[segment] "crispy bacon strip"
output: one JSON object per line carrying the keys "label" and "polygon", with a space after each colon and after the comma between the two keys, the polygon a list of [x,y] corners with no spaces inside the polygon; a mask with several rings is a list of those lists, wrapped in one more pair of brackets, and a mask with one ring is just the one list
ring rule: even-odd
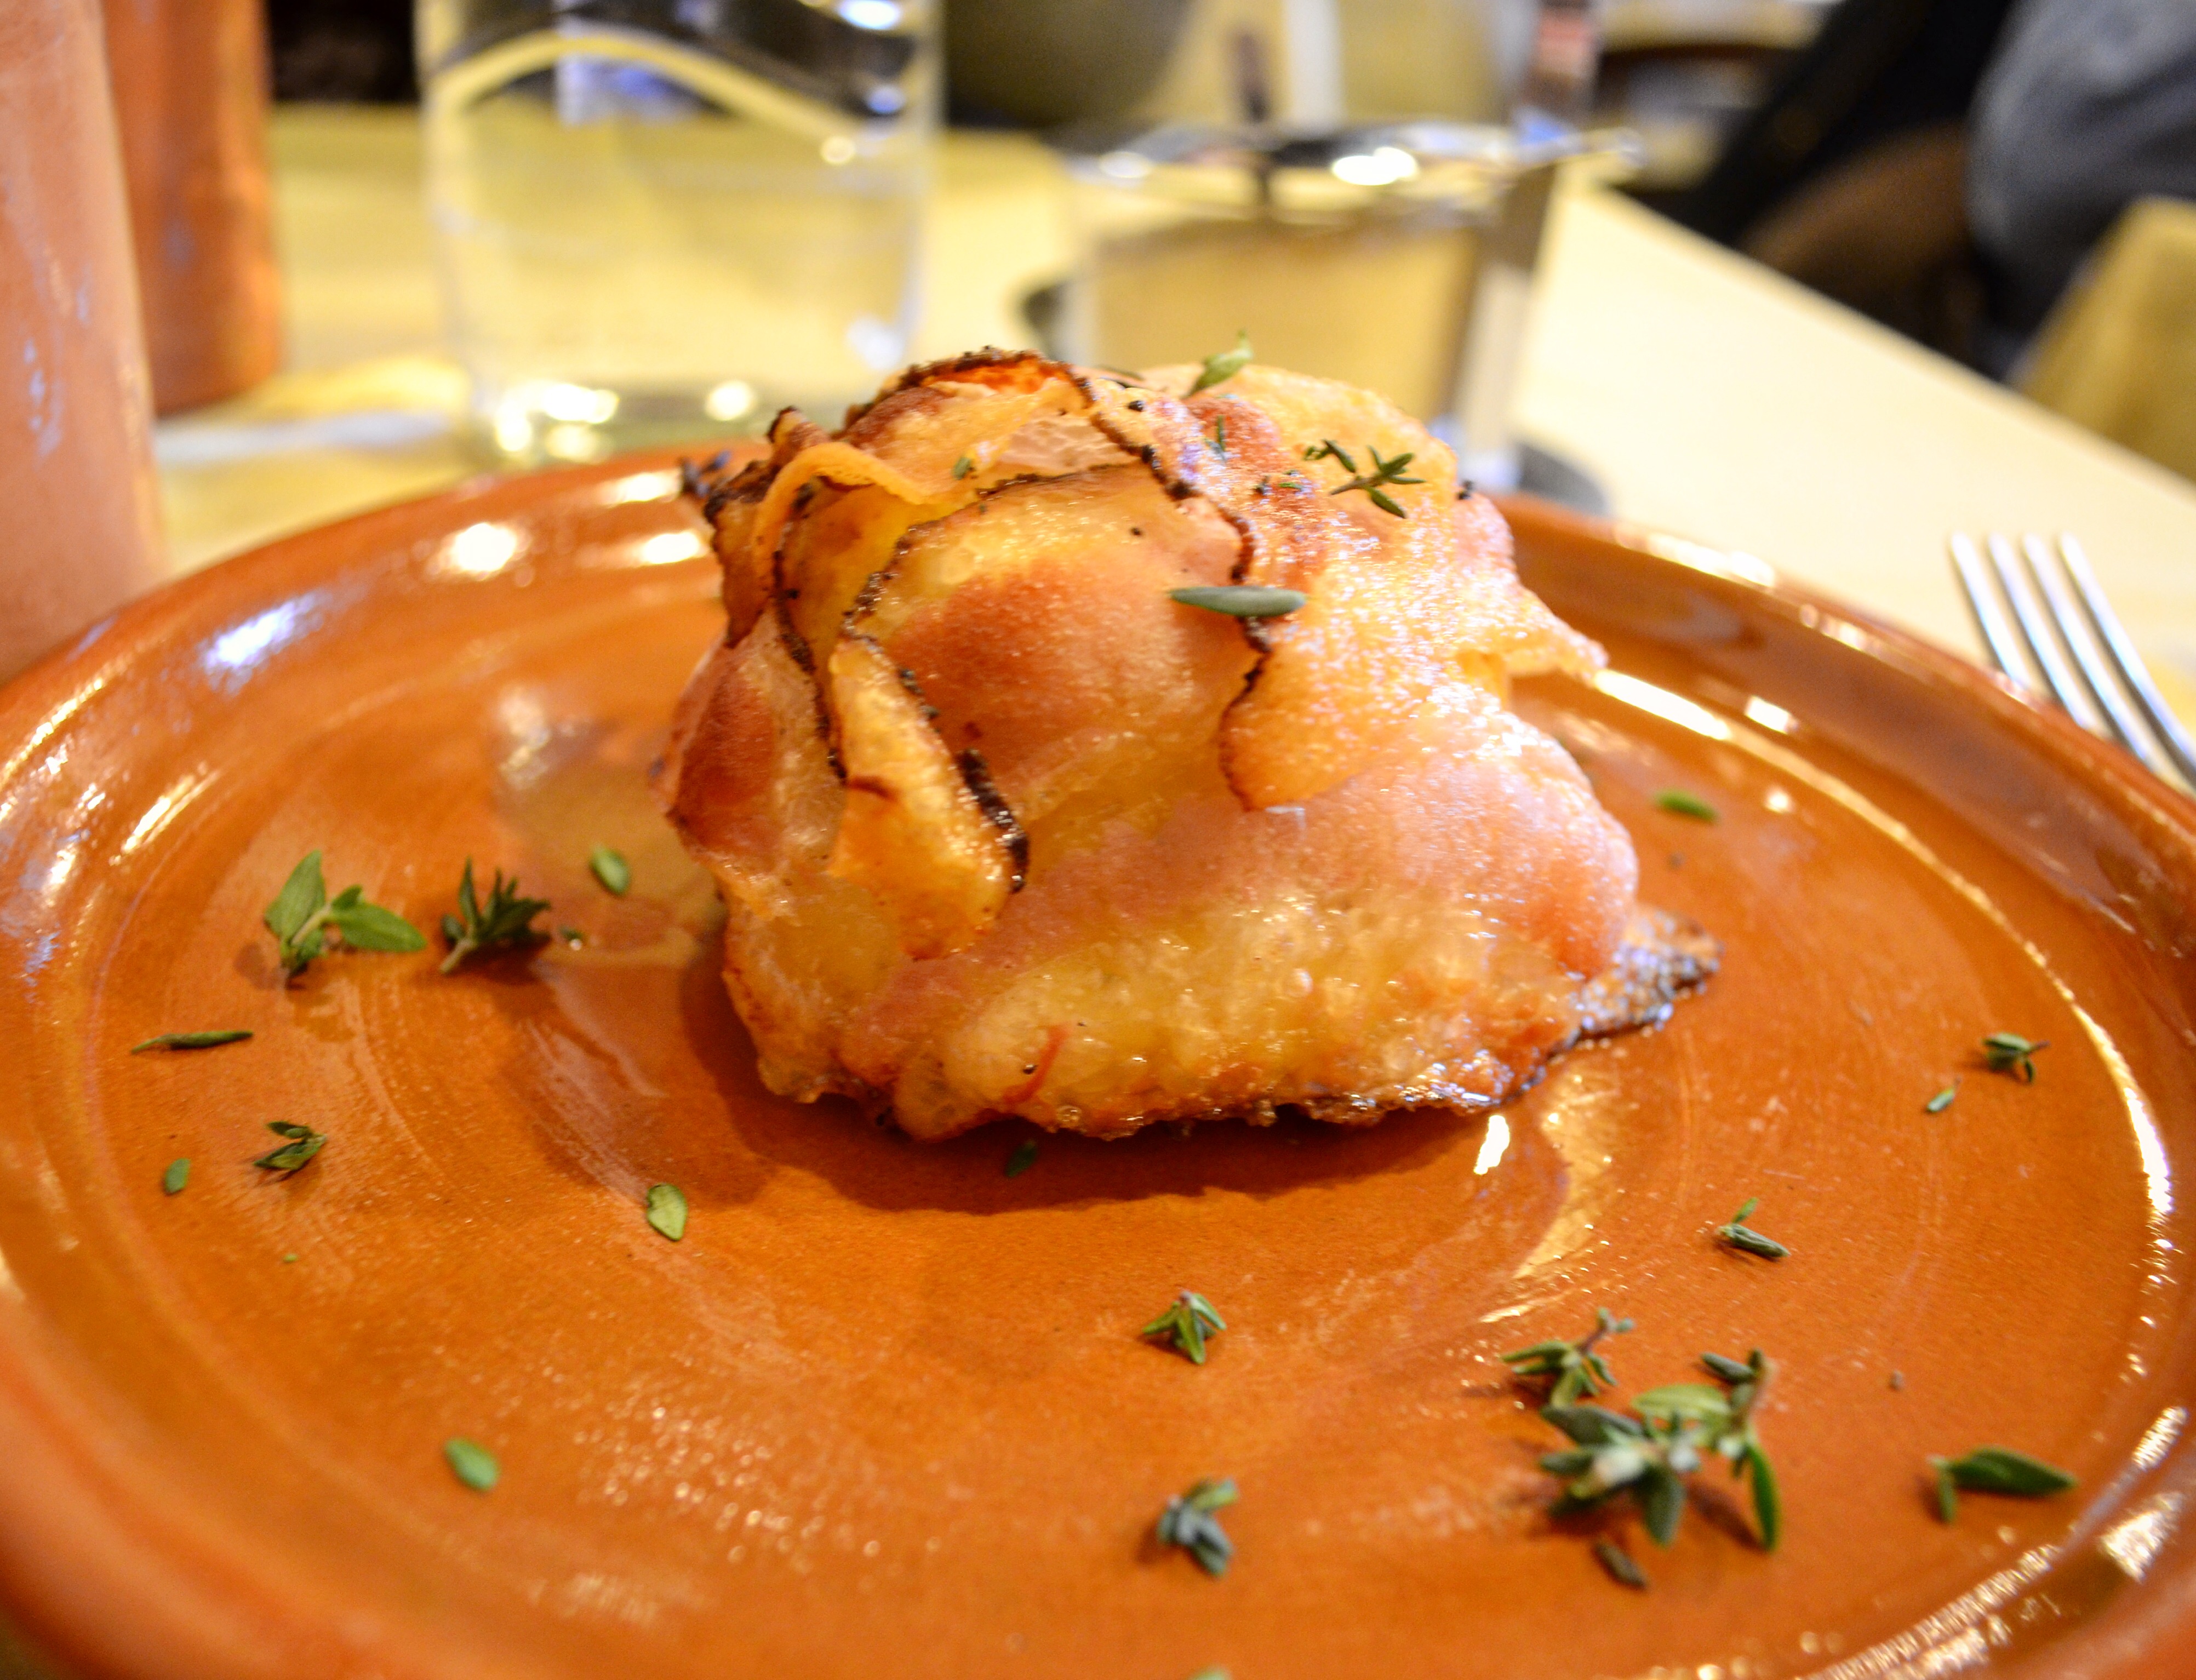
{"label": "crispy bacon strip", "polygon": [[888,909],[906,954],[918,958],[940,956],[964,948],[989,926],[1020,881],[1012,837],[979,795],[933,728],[922,698],[876,641],[851,632],[842,637],[829,655],[829,684],[845,772],[846,803],[828,873],[865,886]]}
{"label": "crispy bacon strip", "polygon": [[[789,410],[774,427],[767,478],[745,477],[715,513],[732,625],[751,624],[772,603],[790,655],[817,681],[817,717],[841,757],[881,719],[861,649],[843,661],[845,694],[871,707],[859,728],[841,711],[842,625],[874,609],[908,546],[1006,483],[1067,475],[1111,461],[1139,463],[1173,501],[1205,501],[1237,533],[1234,580],[1303,591],[1306,607],[1282,619],[1240,622],[1257,659],[1221,726],[1218,761],[1237,797],[1251,810],[1296,804],[1341,784],[1430,713],[1454,708],[1465,687],[1504,696],[1512,672],[1594,667],[1600,651],[1556,621],[1516,580],[1505,526],[1483,498],[1457,496],[1449,452],[1383,399],[1330,382],[1251,366],[1212,390],[1187,398],[1191,369],[1163,370],[1135,382],[1020,353],[989,351],[909,369],[829,438]],[[847,872],[899,898],[895,918],[922,941],[963,941],[998,894],[961,886],[947,892],[954,913],[915,898],[908,871],[882,867],[864,840],[846,851]],[[1352,472],[1331,455],[1309,459],[1331,440],[1365,472],[1374,458],[1410,454],[1413,483],[1383,486],[1402,517],[1342,487]],[[895,718],[892,762],[951,761],[946,744],[919,707]],[[892,827],[959,810],[939,781],[929,800],[901,804]],[[966,834],[939,838],[939,856],[962,857]],[[874,826],[878,814],[856,801],[847,820]]]}

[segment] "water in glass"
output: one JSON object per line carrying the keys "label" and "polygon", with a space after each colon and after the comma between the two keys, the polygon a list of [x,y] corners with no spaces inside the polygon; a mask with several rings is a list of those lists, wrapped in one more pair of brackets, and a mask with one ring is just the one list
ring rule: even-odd
{"label": "water in glass", "polygon": [[905,359],[915,313],[918,216],[935,116],[933,40],[927,0],[419,0],[430,191],[450,339],[471,378],[473,420],[493,450],[511,462],[596,459],[618,447],[757,429],[787,402],[829,421]]}

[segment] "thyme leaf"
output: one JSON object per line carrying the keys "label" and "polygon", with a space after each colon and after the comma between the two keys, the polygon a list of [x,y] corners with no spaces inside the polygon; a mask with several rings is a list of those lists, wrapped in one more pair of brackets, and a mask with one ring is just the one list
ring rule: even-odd
{"label": "thyme leaf", "polygon": [[951,476],[956,481],[963,479],[974,471],[974,464],[971,457],[964,453],[956,460],[951,470]]}
{"label": "thyme leaf", "polygon": [[1384,459],[1375,445],[1365,445],[1374,467],[1371,473],[1360,473],[1353,458],[1332,440],[1325,440],[1316,447],[1306,448],[1305,459],[1333,459],[1354,476],[1327,492],[1332,496],[1361,490],[1376,506],[1398,518],[1408,517],[1405,510],[1384,492],[1383,486],[1423,484],[1425,479],[1403,476],[1403,471],[1415,458],[1410,451]]}
{"label": "thyme leaf", "polygon": [[1176,1349],[1197,1365],[1205,1364],[1207,1336],[1226,1329],[1226,1325],[1207,1299],[1196,1291],[1184,1290],[1162,1314],[1138,1332],[1144,1338],[1171,1339]]}
{"label": "thyme leaf", "polygon": [[1667,788],[1656,793],[1653,802],[1661,811],[1713,824],[1719,820],[1719,811],[1714,806],[1698,796],[1683,789]]}
{"label": "thyme leaf", "polygon": [[1246,332],[1240,329],[1234,347],[1205,358],[1200,373],[1187,395],[1193,395],[1235,375],[1253,360],[1253,352]]}
{"label": "thyme leaf", "polygon": [[417,928],[393,911],[362,900],[363,886],[352,885],[331,901],[327,895],[319,850],[308,853],[293,869],[279,893],[263,912],[263,921],[278,940],[278,956],[287,977],[293,977],[326,950],[328,933],[332,929],[346,945],[357,950],[399,952],[421,950],[426,942]]}
{"label": "thyme leaf", "polygon": [[2072,1475],[2012,1449],[1985,1445],[1954,1461],[1933,1457],[1928,1461],[1934,1475],[1936,1503],[1940,1519],[1949,1524],[1956,1518],[1957,1491],[1980,1492],[2014,1497],[2043,1498],[2072,1489],[2078,1483]]}
{"label": "thyme leaf", "polygon": [[520,897],[516,876],[506,884],[500,870],[496,871],[485,908],[478,902],[474,886],[472,859],[466,858],[458,893],[459,915],[444,915],[441,927],[452,948],[440,966],[440,972],[448,975],[474,952],[494,947],[541,943],[548,936],[531,926],[533,918],[551,908],[548,901]]}
{"label": "thyme leaf", "polygon": [[650,1187],[645,1195],[645,1216],[648,1224],[661,1235],[673,1242],[681,1241],[685,1230],[688,1215],[688,1204],[683,1193],[677,1186],[666,1183],[657,1183]]}
{"label": "thyme leaf", "polygon": [[463,1437],[452,1437],[443,1443],[442,1451],[448,1465],[459,1481],[471,1490],[485,1493],[494,1487],[500,1478],[500,1466],[494,1454],[477,1442]]}
{"label": "thyme leaf", "polygon": [[1235,1548],[1215,1514],[1238,1498],[1238,1489],[1232,1479],[1201,1479],[1184,1494],[1170,1499],[1158,1521],[1154,1533],[1160,1544],[1185,1549],[1207,1573],[1216,1578],[1225,1573]]}
{"label": "thyme leaf", "polygon": [[211,1048],[249,1039],[254,1036],[252,1031],[238,1029],[193,1031],[160,1034],[131,1046],[131,1054],[153,1048],[186,1050]]}
{"label": "thyme leaf", "polygon": [[1609,1539],[1603,1539],[1596,1542],[1593,1547],[1594,1556],[1610,1576],[1621,1585],[1637,1591],[1648,1591],[1649,1582],[1635,1561],[1623,1549]]}
{"label": "thyme leaf", "polygon": [[1925,1105],[1925,1111],[1931,1114],[1939,1113],[1950,1106],[1956,1098],[1958,1091],[1959,1081],[1956,1079],[1952,1083],[1937,1092]]}
{"label": "thyme leaf", "polygon": [[1266,618],[1283,615],[1303,609],[1309,598],[1303,592],[1291,589],[1240,585],[1188,586],[1170,591],[1170,598],[1182,604],[1240,618]]}
{"label": "thyme leaf", "polygon": [[597,845],[591,852],[588,861],[589,868],[604,888],[614,896],[624,896],[632,884],[630,866],[621,854],[607,846]]}
{"label": "thyme leaf", "polygon": [[1593,1350],[1604,1336],[1625,1334],[1635,1327],[1632,1319],[1617,1319],[1605,1308],[1598,1308],[1596,1327],[1578,1342],[1549,1341],[1499,1355],[1517,1379],[1553,1378],[1547,1400],[1553,1406],[1566,1406],[1582,1397],[1590,1398],[1602,1388],[1616,1385],[1605,1357]]}
{"label": "thyme leaf", "polygon": [[322,1150],[328,1138],[303,1124],[284,1122],[268,1122],[266,1129],[287,1140],[251,1163],[256,1168],[288,1175],[301,1169]]}
{"label": "thyme leaf", "polygon": [[192,1162],[187,1158],[179,1158],[169,1163],[162,1176],[161,1184],[164,1193],[171,1196],[180,1193],[187,1186]]}
{"label": "thyme leaf", "polygon": [[1004,1176],[1010,1179],[1019,1176],[1034,1165],[1038,1155],[1038,1145],[1034,1139],[1026,1139],[1010,1154],[1004,1164],[1003,1170]]}
{"label": "thyme leaf", "polygon": [[1742,1251],[1772,1260],[1786,1258],[1790,1251],[1785,1245],[1749,1227],[1745,1222],[1758,1206],[1759,1197],[1748,1198],[1728,1222],[1716,1227],[1713,1234],[1719,1240]]}
{"label": "thyme leaf", "polygon": [[2032,1057],[2037,1052],[2049,1048],[2048,1041],[2031,1041],[2014,1032],[1997,1031],[1985,1036],[1981,1041],[1987,1068],[1991,1071],[2011,1072],[2023,1082],[2033,1084],[2036,1077]]}

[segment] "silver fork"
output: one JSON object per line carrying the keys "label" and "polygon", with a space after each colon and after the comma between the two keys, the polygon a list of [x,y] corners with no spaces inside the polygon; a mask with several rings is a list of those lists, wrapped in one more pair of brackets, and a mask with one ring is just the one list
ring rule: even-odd
{"label": "silver fork", "polygon": [[1995,666],[2017,686],[2060,706],[2088,730],[2123,745],[2158,776],[2196,790],[2196,746],[2162,699],[2143,661],[2099,586],[2082,548],[2072,534],[2061,533],[2054,546],[2031,533],[2015,543],[2003,534],[1989,534],[1980,548],[1963,532],[1950,538],[1950,553],[1965,595]]}

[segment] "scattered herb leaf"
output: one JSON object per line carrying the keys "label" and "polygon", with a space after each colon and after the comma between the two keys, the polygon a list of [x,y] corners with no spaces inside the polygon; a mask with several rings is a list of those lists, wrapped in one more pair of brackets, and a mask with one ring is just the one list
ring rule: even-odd
{"label": "scattered herb leaf", "polygon": [[2075,1476],[2013,1449],[1985,1446],[1955,1461],[1933,1458],[1928,1461],[1934,1474],[1937,1507],[1941,1520],[1950,1524],[1956,1519],[1957,1491],[1987,1492],[2013,1497],[2041,1498],[2067,1491],[2078,1485]]}
{"label": "scattered herb leaf", "polygon": [[569,946],[576,949],[584,945],[585,937],[581,931],[570,926],[559,927],[558,936]]}
{"label": "scattered herb leaf", "polygon": [[1266,618],[1283,615],[1303,609],[1309,598],[1303,592],[1291,589],[1238,585],[1189,586],[1169,591],[1170,598],[1183,604],[1240,618]]}
{"label": "scattered herb leaf", "polygon": [[465,1487],[483,1493],[494,1488],[500,1477],[498,1460],[487,1448],[465,1437],[452,1437],[443,1443],[442,1452],[454,1475]]}
{"label": "scattered herb leaf", "polygon": [[1727,1223],[1716,1227],[1713,1234],[1719,1240],[1742,1251],[1772,1260],[1787,1257],[1790,1251],[1786,1246],[1748,1227],[1745,1222],[1759,1204],[1759,1197],[1748,1198]]}
{"label": "scattered herb leaf", "polygon": [[1952,1083],[1937,1092],[1925,1105],[1925,1111],[1933,1114],[1939,1113],[1950,1106],[1957,1094],[1959,1082],[1956,1079]]}
{"label": "scattered herb leaf", "polygon": [[1306,448],[1305,459],[1333,459],[1354,476],[1327,492],[1331,495],[1339,495],[1354,491],[1363,491],[1376,506],[1398,518],[1408,517],[1406,511],[1380,488],[1386,485],[1412,485],[1425,483],[1425,479],[1403,476],[1403,471],[1414,459],[1414,453],[1407,452],[1392,458],[1383,459],[1375,445],[1365,446],[1375,469],[1370,473],[1360,473],[1354,459],[1332,440],[1324,440],[1318,447]]}
{"label": "scattered herb leaf", "polygon": [[346,945],[356,950],[398,952],[421,950],[426,942],[417,928],[395,912],[362,900],[363,886],[352,885],[331,901],[327,895],[318,849],[301,860],[263,914],[263,921],[278,939],[278,955],[286,975],[293,977],[326,950],[327,932],[332,927]]}
{"label": "scattered herb leaf", "polygon": [[458,893],[459,915],[444,915],[441,927],[452,948],[440,967],[440,973],[449,974],[472,953],[488,948],[538,943],[547,937],[531,926],[533,918],[551,908],[548,901],[520,897],[516,876],[506,883],[500,869],[495,873],[485,909],[479,904],[475,892],[472,859],[466,858]]}
{"label": "scattered herb leaf", "polygon": [[187,1158],[178,1158],[169,1163],[163,1175],[161,1181],[163,1191],[166,1195],[172,1196],[179,1193],[187,1186],[192,1162]]}
{"label": "scattered herb leaf", "polygon": [[1206,1342],[1209,1335],[1225,1330],[1227,1325],[1206,1298],[1198,1292],[1185,1290],[1178,1294],[1174,1302],[1159,1316],[1139,1331],[1141,1337],[1170,1339],[1176,1348],[1194,1364],[1202,1365],[1206,1360]]}
{"label": "scattered herb leaf", "polygon": [[280,1256],[279,1263],[286,1265],[295,1264],[300,1257],[294,1252],[288,1252]]}
{"label": "scattered herb leaf", "polygon": [[627,860],[616,851],[606,846],[598,845],[591,852],[588,861],[590,869],[602,886],[614,896],[623,896],[629,889],[631,883],[631,870]]}
{"label": "scattered herb leaf", "polygon": [[956,460],[951,470],[951,476],[956,481],[965,479],[974,470],[974,465],[971,457],[963,454]]}
{"label": "scattered herb leaf", "polygon": [[1189,1677],[1189,1680],[1231,1680],[1230,1671],[1223,1666],[1214,1666],[1199,1671],[1194,1675]]}
{"label": "scattered herb leaf", "polygon": [[1674,1539],[1686,1500],[1686,1478],[1700,1468],[1708,1454],[1725,1458],[1735,1475],[1751,1483],[1758,1533],[1764,1550],[1774,1551],[1781,1536],[1781,1503],[1774,1475],[1756,1435],[1752,1415],[1773,1369],[1758,1348],[1744,1364],[1719,1356],[1707,1364],[1727,1389],[1694,1383],[1673,1384],[1644,1393],[1633,1403],[1636,1418],[1590,1404],[1544,1407],[1540,1416],[1576,1443],[1573,1448],[1544,1456],[1541,1466],[1567,1481],[1559,1510],[1580,1510],[1595,1506],[1621,1489],[1630,1491],[1651,1539],[1665,1547]]}
{"label": "scattered herb leaf", "polygon": [[1026,1171],[1035,1163],[1038,1154],[1038,1145],[1035,1140],[1026,1140],[1011,1152],[1003,1166],[1003,1176],[1011,1179]]}
{"label": "scattered herb leaf", "polygon": [[1902,1371],[1895,1369],[1889,1373],[1888,1386],[1893,1391],[1902,1391],[1904,1387],[1904,1377]]}
{"label": "scattered herb leaf", "polygon": [[301,1169],[321,1151],[327,1140],[327,1136],[299,1123],[272,1121],[267,1123],[268,1130],[287,1140],[251,1163],[257,1168],[280,1173],[293,1173]]}
{"label": "scattered herb leaf", "polygon": [[1549,1341],[1499,1355],[1517,1379],[1553,1377],[1547,1402],[1562,1407],[1582,1398],[1591,1398],[1603,1388],[1613,1388],[1616,1383],[1604,1357],[1593,1349],[1604,1336],[1625,1334],[1635,1327],[1632,1319],[1617,1319],[1605,1308],[1598,1308],[1596,1327],[1579,1342]]}
{"label": "scattered herb leaf", "polygon": [[1184,1548],[1208,1574],[1216,1577],[1224,1574],[1234,1553],[1234,1546],[1214,1514],[1238,1499],[1238,1489],[1232,1479],[1205,1479],[1199,1481],[1183,1495],[1170,1499],[1156,1524],[1156,1537],[1161,1544]]}
{"label": "scattered herb leaf", "polygon": [[1635,1561],[1620,1546],[1609,1539],[1603,1539],[1596,1542],[1593,1547],[1594,1556],[1610,1576],[1621,1585],[1638,1591],[1648,1591],[1649,1582]]}
{"label": "scattered herb leaf", "polygon": [[1253,360],[1253,351],[1246,332],[1240,329],[1234,347],[1205,358],[1200,373],[1187,395],[1193,395],[1235,375]]}
{"label": "scattered herb leaf", "polygon": [[1216,452],[1224,459],[1228,455],[1226,419],[1224,414],[1216,416],[1213,442]]}
{"label": "scattered herb leaf", "polygon": [[1668,788],[1656,792],[1653,803],[1661,811],[1713,824],[1720,819],[1716,807],[1698,796],[1683,789]]}
{"label": "scattered herb leaf", "polygon": [[131,1047],[131,1054],[155,1048],[185,1050],[205,1048],[249,1039],[254,1036],[252,1031],[238,1029],[193,1031],[162,1034],[142,1042]]}
{"label": "scattered herb leaf", "polygon": [[682,1239],[687,1224],[688,1205],[684,1194],[677,1186],[666,1183],[657,1183],[650,1187],[644,1198],[647,1223],[660,1234],[674,1243]]}
{"label": "scattered herb leaf", "polygon": [[2012,1072],[2024,1082],[2033,1084],[2036,1077],[2032,1054],[2049,1047],[2047,1041],[2031,1041],[2016,1033],[1997,1031],[1988,1035],[1981,1040],[1986,1065],[1991,1071]]}

